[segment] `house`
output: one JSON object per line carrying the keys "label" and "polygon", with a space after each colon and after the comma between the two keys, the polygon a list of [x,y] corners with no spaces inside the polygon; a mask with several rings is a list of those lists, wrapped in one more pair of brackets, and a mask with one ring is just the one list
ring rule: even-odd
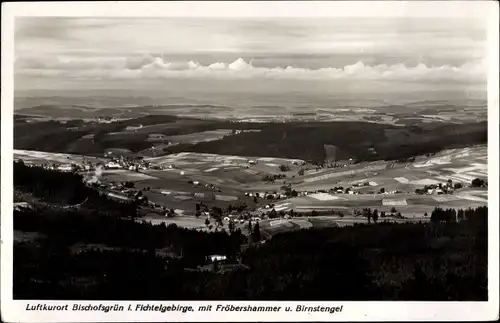
{"label": "house", "polygon": [[216,255],[212,255],[208,256],[212,262],[217,261],[222,261],[226,260],[227,257],[224,255],[220,255],[214,254]]}
{"label": "house", "polygon": [[105,165],[106,168],[111,169],[119,169],[123,167],[120,164],[113,161],[111,161],[106,164]]}
{"label": "house", "polygon": [[57,168],[57,170],[64,172],[70,172],[74,170],[74,166],[69,164],[62,164],[64,165],[59,165]]}
{"label": "house", "polygon": [[257,162],[253,160],[249,160],[248,163],[251,165],[255,165],[256,163]]}
{"label": "house", "polygon": [[13,204],[14,210],[19,211],[20,211],[24,209],[31,209],[31,205],[27,202],[16,202],[14,203]]}

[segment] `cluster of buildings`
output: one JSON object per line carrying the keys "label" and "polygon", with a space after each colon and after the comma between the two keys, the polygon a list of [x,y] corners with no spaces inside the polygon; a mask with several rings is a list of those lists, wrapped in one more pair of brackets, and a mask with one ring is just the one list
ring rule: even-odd
{"label": "cluster of buildings", "polygon": [[455,188],[459,188],[463,186],[461,183],[457,183],[453,184],[452,182],[447,182],[445,183],[433,184],[429,185],[425,185],[424,188],[420,189],[416,189],[415,192],[416,194],[425,195],[436,195],[453,194]]}
{"label": "cluster of buildings", "polygon": [[272,193],[266,192],[247,192],[243,195],[250,197],[260,198],[273,199],[277,200],[279,199],[283,199],[287,198],[287,195],[283,193],[275,192],[270,192]]}
{"label": "cluster of buildings", "polygon": [[48,163],[44,162],[46,163],[39,163],[41,164],[34,163],[30,163],[26,164],[26,166],[33,167],[40,167],[47,170],[53,170],[63,172],[71,172],[86,171],[90,171],[95,170],[95,166],[91,163]]}
{"label": "cluster of buildings", "polygon": [[150,163],[146,162],[141,159],[134,159],[125,157],[122,155],[118,157],[113,157],[111,152],[105,153],[105,157],[110,158],[110,160],[103,164],[106,169],[126,169],[135,171],[142,170],[146,170],[150,168]]}

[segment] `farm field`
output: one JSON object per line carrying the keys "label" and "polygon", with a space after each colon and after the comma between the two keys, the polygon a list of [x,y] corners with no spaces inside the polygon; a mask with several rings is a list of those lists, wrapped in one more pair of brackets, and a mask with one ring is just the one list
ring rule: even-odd
{"label": "farm field", "polygon": [[331,199],[322,198],[317,200],[316,195],[303,196],[284,200],[276,203],[275,208],[276,211],[286,211],[293,210],[300,213],[305,212],[312,212],[313,210],[326,212],[331,211],[341,211],[347,214],[352,214],[354,210],[359,210],[366,208],[376,209],[380,211],[390,212],[393,207],[405,217],[414,218],[421,218],[426,212],[430,214],[434,208],[438,206],[444,208],[462,208],[475,207],[487,205],[486,189],[470,189],[466,188],[458,191],[453,195],[418,195],[414,193],[386,194],[362,194],[358,195],[344,194],[339,194],[331,195],[323,192],[322,195],[330,195]]}
{"label": "farm field", "polygon": [[[223,208],[240,203],[245,203],[251,210],[256,207],[255,213],[268,212],[272,209],[263,207],[268,203],[273,203],[276,211],[284,211],[293,210],[300,213],[341,211],[348,215],[363,208],[369,208],[387,212],[394,208],[406,218],[422,219],[424,213],[430,214],[436,206],[447,208],[465,208],[487,205],[487,188],[475,189],[467,188],[473,178],[487,179],[487,150],[485,145],[459,149],[452,149],[440,152],[432,156],[418,156],[414,163],[394,163],[390,161],[364,162],[341,168],[333,168],[314,170],[315,166],[305,163],[301,160],[263,157],[247,157],[187,152],[145,159],[154,165],[166,167],[162,170],[145,170],[138,172],[123,170],[103,170],[102,179],[106,182],[133,181],[136,189],[150,188],[143,192],[151,202],[176,210],[180,217],[167,220],[182,223],[181,218],[194,215],[196,204],[202,202],[210,207],[215,206]],[[323,189],[327,191],[334,186],[350,187],[358,183],[368,183],[368,186],[352,187],[361,194],[345,194],[313,193],[303,196],[274,201],[259,200],[257,205],[252,198],[244,194],[251,192],[280,192],[283,185],[289,183],[294,190],[312,192]],[[92,159],[86,156],[21,150],[14,150],[15,159],[21,158],[27,161],[79,162]],[[417,195],[414,190],[430,184],[444,183],[450,180],[463,183],[465,188],[456,190],[453,195]],[[263,181],[263,175],[283,174],[287,177],[271,183]],[[279,165],[288,165],[290,170],[283,172],[279,171]],[[400,192],[393,194],[377,194],[382,187],[387,192]],[[307,169],[302,176],[298,175],[299,169]],[[345,218],[335,222],[344,223],[351,223]]]}
{"label": "farm field", "polygon": [[228,129],[218,129],[216,130],[212,130],[201,132],[186,134],[184,135],[166,136],[165,139],[170,141],[174,144],[184,144],[186,143],[191,144],[195,144],[200,142],[213,141],[218,140],[224,137],[224,136],[231,135],[232,130]]}
{"label": "farm field", "polygon": [[66,164],[67,163],[81,163],[84,161],[88,161],[94,163],[104,159],[100,158],[94,157],[75,154],[69,154],[48,152],[29,150],[24,150],[14,149],[13,152],[14,160],[22,159],[24,162],[31,163],[45,163],[49,162]]}
{"label": "farm field", "polygon": [[297,189],[306,190],[322,189],[333,184],[346,187],[356,183],[368,182],[370,187],[354,188],[363,192],[369,191],[378,192],[382,187],[387,191],[397,190],[413,192],[417,188],[432,184],[444,183],[450,179],[454,182],[469,184],[474,178],[487,179],[487,151],[486,146],[477,146],[468,148],[448,150],[443,151],[431,157],[418,157],[415,163],[407,163],[395,164],[391,162],[381,162],[357,164],[343,168],[322,170],[319,176],[310,172],[301,177],[302,183],[296,185]]}

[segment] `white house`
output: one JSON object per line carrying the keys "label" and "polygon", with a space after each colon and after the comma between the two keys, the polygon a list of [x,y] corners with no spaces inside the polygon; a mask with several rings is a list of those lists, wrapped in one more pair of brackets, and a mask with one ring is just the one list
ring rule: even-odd
{"label": "white house", "polygon": [[105,168],[114,169],[119,169],[123,167],[119,164],[115,162],[111,161],[109,162],[105,165],[107,167]]}
{"label": "white house", "polygon": [[224,255],[210,255],[209,258],[210,258],[212,262],[217,261],[221,261],[226,260],[227,257]]}
{"label": "white house", "polygon": [[31,209],[31,205],[27,202],[16,202],[12,205],[14,206],[14,210],[19,211],[23,209]]}
{"label": "white house", "polygon": [[57,170],[64,172],[69,172],[73,171],[74,167],[72,165],[68,164],[63,164],[65,165],[61,165],[57,167]]}

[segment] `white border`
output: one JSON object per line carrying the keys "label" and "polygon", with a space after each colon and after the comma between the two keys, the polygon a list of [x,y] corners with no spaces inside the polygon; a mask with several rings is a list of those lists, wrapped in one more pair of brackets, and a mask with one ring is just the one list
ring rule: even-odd
{"label": "white border", "polygon": [[[2,319],[7,322],[71,322],[86,321],[90,322],[111,321],[119,322],[144,321],[308,321],[360,321],[377,320],[390,321],[403,320],[413,321],[436,320],[445,321],[498,320],[499,299],[498,278],[499,212],[498,161],[499,125],[499,73],[498,30],[499,14],[497,1],[421,1],[407,2],[403,1],[315,2],[293,2],[105,2],[2,3],[2,57],[1,162],[1,258],[1,309]],[[217,312],[194,312],[187,315],[172,313],[147,312],[141,315],[132,315],[128,311],[104,314],[99,312],[25,312],[26,304],[32,302],[12,301],[12,200],[13,92],[13,43],[14,16],[75,16],[112,17],[157,17],[161,16],[194,17],[371,17],[379,17],[479,17],[489,21],[488,121],[489,207],[491,214],[489,221],[489,301],[480,303],[470,302],[362,302],[314,302],[314,305],[324,304],[331,306],[343,305],[343,312],[332,314],[314,314],[291,312],[269,313]],[[189,302],[192,306],[211,304],[236,304],[241,302]],[[248,304],[270,306],[275,302],[242,302]],[[277,306],[292,306],[297,302],[276,302]],[[40,304],[72,304],[77,302],[51,302],[38,302]],[[89,304],[115,304],[115,302],[78,302]],[[162,302],[161,304],[184,304],[181,302]],[[127,304],[135,304],[140,302],[116,302]]]}

